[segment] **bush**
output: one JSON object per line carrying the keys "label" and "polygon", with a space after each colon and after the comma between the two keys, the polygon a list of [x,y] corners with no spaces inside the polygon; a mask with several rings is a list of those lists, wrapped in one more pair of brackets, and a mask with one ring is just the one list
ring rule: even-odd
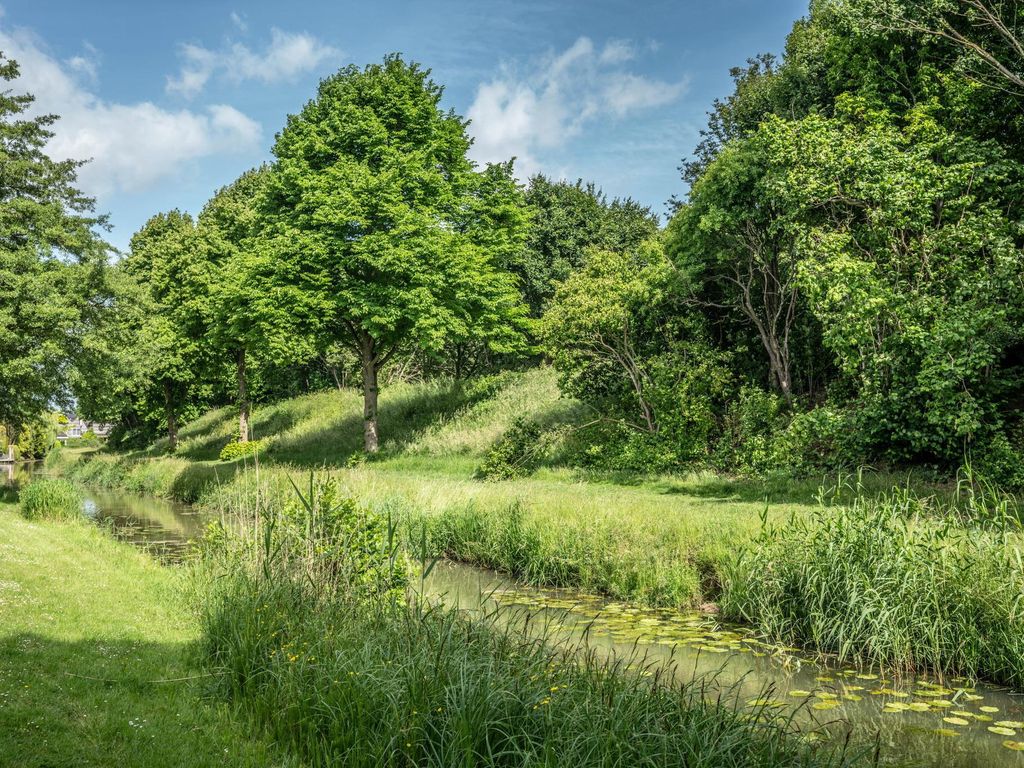
{"label": "bush", "polygon": [[539,424],[518,417],[497,443],[488,451],[476,473],[477,477],[489,480],[508,480],[528,476],[535,471],[543,455],[542,429]]}
{"label": "bush", "polygon": [[72,519],[81,515],[83,499],[76,486],[67,480],[55,478],[35,478],[19,492],[20,513],[29,520],[48,519]]}
{"label": "bush", "polygon": [[243,457],[256,456],[265,448],[268,441],[267,439],[262,439],[258,440],[250,440],[245,442],[233,441],[226,444],[219,454],[219,460],[225,462],[234,461]]}
{"label": "bush", "polygon": [[788,644],[805,643],[839,656],[839,661],[878,664],[906,672],[935,671],[946,674],[976,676],[1017,686],[1024,684],[1024,614],[1019,610],[1024,589],[1024,567],[1019,555],[1023,541],[1006,505],[968,500],[969,517],[984,523],[965,525],[929,498],[919,498],[902,489],[876,499],[859,498],[850,507],[822,508],[810,516],[794,516],[782,527],[769,526],[723,570],[722,611],[727,618],[757,624],[775,640]]}

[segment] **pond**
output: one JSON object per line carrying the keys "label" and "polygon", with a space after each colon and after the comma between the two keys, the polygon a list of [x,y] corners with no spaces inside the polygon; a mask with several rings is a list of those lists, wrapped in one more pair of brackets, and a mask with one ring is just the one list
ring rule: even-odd
{"label": "pond", "polygon": [[[794,717],[811,738],[844,738],[848,732],[857,743],[879,745],[882,764],[938,767],[981,768],[1024,765],[1024,696],[1005,689],[954,679],[889,679],[874,670],[835,667],[799,650],[765,643],[753,629],[722,623],[712,614],[647,609],[567,590],[525,588],[496,573],[449,562],[439,562],[424,584],[427,596],[467,611],[492,611],[500,605],[511,615],[527,613],[558,640],[585,641],[599,653],[641,658],[649,665],[667,667],[679,679],[714,678],[715,687],[753,715]],[[188,542],[200,534],[207,518],[185,505],[117,492],[89,490],[82,511],[121,539],[146,548],[166,561],[174,561]]]}

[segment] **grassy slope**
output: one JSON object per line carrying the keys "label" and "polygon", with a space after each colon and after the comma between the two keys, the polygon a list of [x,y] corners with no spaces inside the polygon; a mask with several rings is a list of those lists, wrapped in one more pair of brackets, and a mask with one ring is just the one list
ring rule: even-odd
{"label": "grassy slope", "polygon": [[177,575],[129,547],[115,542],[85,523],[32,523],[21,518],[12,504],[0,504],[0,765],[21,768],[71,766],[258,766],[275,765],[264,745],[250,737],[225,708],[204,704],[197,696],[197,681],[155,683],[151,681],[187,677],[195,673],[188,661],[188,645],[199,635],[197,626],[175,597]]}
{"label": "grassy slope", "polygon": [[[511,571],[526,581],[573,586],[660,605],[695,605],[715,596],[718,569],[726,556],[759,531],[765,495],[771,493],[775,518],[809,509],[818,483],[790,483],[771,489],[760,483],[724,480],[710,475],[654,479],[596,477],[565,465],[557,454],[533,478],[491,484],[472,479],[474,468],[517,416],[524,416],[548,424],[572,424],[593,419],[579,403],[560,398],[553,371],[543,368],[484,382],[384,386],[381,397],[382,453],[372,461],[347,469],[361,454],[361,402],[357,392],[323,392],[255,409],[254,435],[273,439],[261,458],[261,481],[279,489],[288,488],[284,476],[321,468],[335,472],[344,486],[365,501],[392,506],[415,527],[427,521],[446,555]],[[94,456],[71,471],[85,482],[224,506],[253,478],[243,462],[217,462],[220,450],[233,436],[236,423],[233,408],[210,412],[183,429],[178,456],[165,457],[161,441],[147,451],[125,456]],[[518,509],[529,536],[509,531],[509,521]]]}

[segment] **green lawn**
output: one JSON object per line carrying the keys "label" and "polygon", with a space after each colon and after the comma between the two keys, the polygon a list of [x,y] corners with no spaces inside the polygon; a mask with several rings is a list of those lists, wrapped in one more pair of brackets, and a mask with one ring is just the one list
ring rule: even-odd
{"label": "green lawn", "polygon": [[53,768],[91,766],[183,767],[284,765],[264,743],[254,739],[225,706],[206,703],[199,697],[202,679],[178,680],[195,676],[188,649],[199,633],[195,621],[182,607],[177,573],[84,523],[29,522],[21,518],[13,504],[0,504],[0,766],[14,768]]}

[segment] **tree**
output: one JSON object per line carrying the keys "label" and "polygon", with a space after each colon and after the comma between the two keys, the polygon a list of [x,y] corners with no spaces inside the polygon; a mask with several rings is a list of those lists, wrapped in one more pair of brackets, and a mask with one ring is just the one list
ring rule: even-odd
{"label": "tree", "polygon": [[958,65],[973,78],[1000,89],[1008,89],[1024,95],[1024,8],[1019,3],[1000,0],[860,0],[847,3],[846,11],[859,21],[886,31],[908,32],[937,38],[950,43],[959,51],[961,59]]}
{"label": "tree", "polygon": [[541,324],[541,334],[546,347],[562,377],[563,388],[569,395],[593,398],[602,394],[622,397],[617,393],[623,388],[630,393],[640,419],[632,421],[635,427],[651,433],[659,432],[659,423],[649,391],[652,387],[645,342],[651,331],[651,315],[664,303],[666,290],[672,283],[672,267],[659,243],[650,241],[635,252],[591,250],[584,266],[559,286],[552,303]]}
{"label": "tree", "polygon": [[207,341],[215,354],[224,353],[233,359],[237,392],[236,402],[239,412],[239,442],[247,442],[250,438],[251,399],[247,366],[251,350],[258,347],[267,358],[301,360],[305,355],[295,353],[295,344],[286,343],[287,338],[302,338],[286,333],[290,323],[275,295],[273,281],[268,279],[271,268],[257,251],[255,240],[260,224],[259,198],[271,172],[268,165],[247,172],[234,182],[218,191],[204,207],[198,218],[198,224],[208,258],[214,271],[211,288],[212,308]]}
{"label": "tree", "polygon": [[154,215],[131,239],[131,252],[124,262],[124,269],[146,290],[147,314],[138,330],[139,357],[144,360],[149,382],[156,388],[143,396],[162,400],[169,450],[176,451],[182,409],[187,405],[196,405],[209,357],[208,337],[213,315],[212,288],[217,274],[192,216],[173,209],[170,213]]}
{"label": "tree", "polygon": [[[44,152],[57,116],[22,117],[33,101],[32,95],[0,93],[0,243],[0,422],[11,436],[45,411],[52,402],[67,396],[81,337],[103,307],[104,288],[103,275],[108,247],[94,231],[103,227],[106,219],[93,213],[94,202],[80,193],[75,186],[79,161],[55,161]],[[0,79],[10,82],[19,75],[17,63],[0,55]]]}
{"label": "tree", "polygon": [[669,228],[668,251],[681,270],[689,276],[695,287],[690,300],[709,309],[726,311],[741,318],[755,331],[767,360],[770,381],[790,404],[794,396],[791,341],[798,318],[800,292],[797,277],[798,254],[790,213],[783,207],[769,181],[777,164],[771,147],[756,135],[724,145],[692,189],[687,203],[680,208]]}
{"label": "tree", "polygon": [[524,298],[534,317],[539,317],[554,294],[557,284],[583,265],[587,248],[597,248],[620,251],[634,249],[658,232],[658,218],[646,207],[630,199],[608,201],[593,183],[553,181],[542,175],[530,178],[525,199],[532,212],[532,222],[525,249],[508,265],[520,277]]}
{"label": "tree", "polygon": [[480,184],[466,153],[470,144],[463,119],[439,108],[443,90],[430,79],[429,72],[392,54],[382,64],[347,68],[321,82],[316,98],[290,118],[274,145],[276,164],[267,185],[265,204],[266,225],[261,236],[263,254],[273,254],[274,276],[282,300],[323,351],[333,342],[342,342],[360,359],[364,399],[364,444],[368,453],[378,451],[378,371],[403,349],[417,348],[437,354],[450,342],[474,337],[484,328],[512,324],[519,307],[514,278],[497,264],[498,254],[476,233],[466,230],[466,213]]}

